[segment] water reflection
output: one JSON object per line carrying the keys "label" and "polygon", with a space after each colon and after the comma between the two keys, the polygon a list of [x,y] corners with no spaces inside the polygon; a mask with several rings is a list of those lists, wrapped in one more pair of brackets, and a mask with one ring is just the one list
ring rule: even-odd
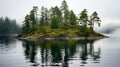
{"label": "water reflection", "polygon": [[3,44],[8,45],[10,43],[14,42],[16,40],[12,37],[8,36],[0,36],[0,44]]}
{"label": "water reflection", "polygon": [[80,64],[80,66],[85,66],[87,64],[87,60],[90,59],[95,62],[92,63],[98,63],[100,62],[100,58],[101,50],[99,46],[95,51],[95,49],[94,44],[93,44],[95,40],[80,40],[76,41],[72,40],[44,40],[40,41],[24,41],[23,44],[24,52],[26,60],[27,60],[32,63],[34,64],[31,66],[43,66],[41,67],[50,66],[56,66],[69,67],[70,64],[74,64],[75,63],[70,63],[75,60],[79,60]]}
{"label": "water reflection", "polygon": [[15,48],[16,45],[13,45],[16,43],[16,39],[12,38],[14,37],[4,36],[0,36],[0,54],[5,54],[7,52],[8,54],[8,51],[13,50],[11,49]]}

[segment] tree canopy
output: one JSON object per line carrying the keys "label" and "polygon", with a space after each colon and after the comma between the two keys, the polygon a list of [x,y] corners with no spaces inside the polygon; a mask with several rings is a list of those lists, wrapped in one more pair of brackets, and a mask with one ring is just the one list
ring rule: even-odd
{"label": "tree canopy", "polygon": [[[29,33],[33,32],[35,33],[36,31],[40,33],[38,34],[45,35],[53,34],[55,35],[56,33],[59,34],[57,33],[59,32],[55,32],[56,29],[58,31],[59,30],[60,35],[64,35],[63,34],[65,35],[67,33],[71,33],[70,35],[78,34],[81,35],[85,33],[86,33],[90,32],[87,30],[93,30],[94,26],[94,23],[97,23],[100,27],[100,21],[101,21],[99,17],[98,16],[97,12],[92,12],[94,13],[90,16],[86,13],[88,13],[87,9],[84,9],[83,12],[82,10],[78,16],[75,14],[73,10],[69,10],[69,6],[68,6],[66,1],[64,0],[63,1],[60,7],[57,6],[53,7],[52,7],[49,9],[43,6],[42,6],[40,11],[37,10],[39,10],[37,6],[34,6],[32,10],[31,10],[29,14],[26,15],[23,26],[23,33],[29,34]],[[44,34],[41,32],[43,32],[46,31],[50,34]],[[61,32],[61,30],[67,30],[69,31],[65,31]],[[75,29],[78,31],[73,31],[73,29]]]}

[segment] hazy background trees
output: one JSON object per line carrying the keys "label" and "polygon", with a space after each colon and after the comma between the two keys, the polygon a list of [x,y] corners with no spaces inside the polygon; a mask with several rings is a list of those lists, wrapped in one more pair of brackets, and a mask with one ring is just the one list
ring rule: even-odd
{"label": "hazy background trees", "polygon": [[0,17],[0,34],[16,34],[21,32],[21,28],[18,24],[17,26],[16,20],[13,20],[7,17],[3,18],[4,17]]}

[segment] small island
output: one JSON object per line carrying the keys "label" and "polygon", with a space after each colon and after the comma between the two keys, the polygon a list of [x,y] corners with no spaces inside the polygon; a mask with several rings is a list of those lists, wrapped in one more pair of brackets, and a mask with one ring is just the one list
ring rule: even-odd
{"label": "small island", "polygon": [[94,31],[94,26],[95,22],[99,27],[101,21],[96,11],[94,11],[90,16],[86,13],[88,13],[87,9],[82,10],[78,16],[75,14],[73,10],[69,10],[69,8],[66,1],[64,0],[63,1],[60,7],[56,6],[55,7],[51,7],[50,9],[47,8],[42,6],[40,12],[37,6],[33,6],[33,8],[30,12],[30,13],[26,15],[25,19],[23,24],[22,33],[18,35],[18,38],[21,39],[33,39],[31,40],[38,39],[95,39],[104,38],[108,36],[105,36],[99,33]]}

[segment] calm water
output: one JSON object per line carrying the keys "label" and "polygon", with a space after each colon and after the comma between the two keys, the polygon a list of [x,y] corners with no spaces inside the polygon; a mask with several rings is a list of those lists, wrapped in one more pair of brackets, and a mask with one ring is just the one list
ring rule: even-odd
{"label": "calm water", "polygon": [[111,36],[111,38],[109,38],[98,40],[80,40],[76,41],[70,40],[69,41],[65,40],[54,40],[44,41],[46,40],[40,41],[21,41],[13,38],[7,37],[0,37],[0,67],[119,67],[120,65],[120,58],[119,60],[120,54],[120,39],[119,37]]}

